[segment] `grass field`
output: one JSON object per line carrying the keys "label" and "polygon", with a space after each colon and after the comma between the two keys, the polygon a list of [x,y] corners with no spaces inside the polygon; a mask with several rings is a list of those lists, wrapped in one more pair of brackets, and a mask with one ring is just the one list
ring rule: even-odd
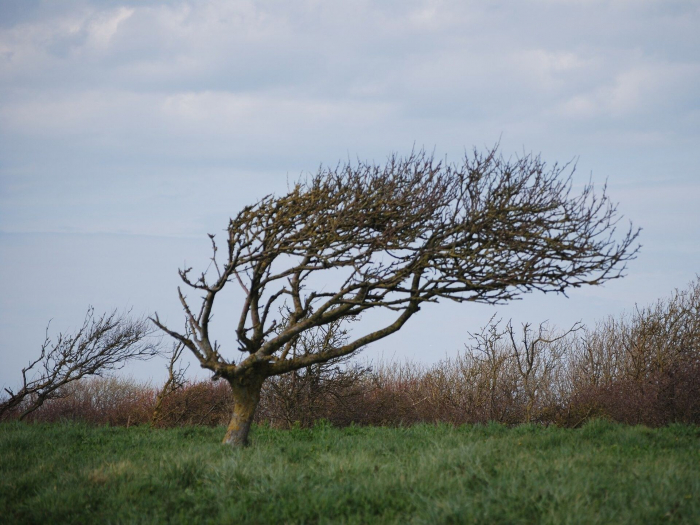
{"label": "grass field", "polygon": [[351,427],[339,430],[323,424],[309,430],[282,431],[259,426],[253,430],[251,448],[233,451],[219,444],[224,429],[197,427],[156,430],[145,427],[90,427],[74,424],[0,424],[0,523],[556,523],[644,523],[700,523],[700,427],[674,426],[654,430],[595,421],[578,430],[532,427],[419,425],[406,428]]}

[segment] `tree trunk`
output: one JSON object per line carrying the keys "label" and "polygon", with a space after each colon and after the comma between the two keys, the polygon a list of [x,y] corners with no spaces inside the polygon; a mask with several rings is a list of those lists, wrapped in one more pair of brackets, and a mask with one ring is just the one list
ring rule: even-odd
{"label": "tree trunk", "polygon": [[251,378],[228,380],[231,386],[234,403],[233,412],[223,443],[235,447],[243,447],[248,445],[248,436],[260,398],[261,389],[265,378],[255,376]]}

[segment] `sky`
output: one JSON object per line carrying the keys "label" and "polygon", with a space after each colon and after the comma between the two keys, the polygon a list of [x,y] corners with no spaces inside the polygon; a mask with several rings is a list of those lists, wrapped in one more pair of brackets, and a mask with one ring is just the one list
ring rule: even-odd
{"label": "sky", "polygon": [[[231,215],[267,194],[281,194],[301,175],[349,158],[377,162],[421,147],[455,163],[472,147],[483,150],[499,142],[504,155],[538,152],[547,163],[576,161],[575,184],[605,183],[622,216],[642,228],[640,256],[629,264],[626,278],[570,292],[569,297],[531,294],[507,306],[440,304],[427,306],[399,332],[363,351],[362,359],[409,359],[429,364],[456,354],[493,314],[519,323],[548,321],[564,329],[579,320],[588,323],[650,303],[695,279],[700,270],[700,2],[694,0],[317,1],[86,1],[0,0],[0,386],[17,387],[22,366],[39,353],[48,321],[51,335],[78,329],[90,304],[99,312],[117,309],[144,316],[156,312],[173,325],[181,324],[177,269],[185,265],[203,269],[210,258],[208,232],[222,236]],[[224,300],[214,328],[225,349],[235,356],[233,333],[237,295]],[[163,361],[130,365],[123,373],[159,382],[166,374]],[[375,327],[381,318],[363,319],[354,329]],[[190,373],[207,377],[193,365]]]}

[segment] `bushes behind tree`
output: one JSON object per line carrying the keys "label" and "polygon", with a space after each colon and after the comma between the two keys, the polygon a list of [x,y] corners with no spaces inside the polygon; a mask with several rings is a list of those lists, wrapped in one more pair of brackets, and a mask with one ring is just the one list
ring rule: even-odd
{"label": "bushes behind tree", "polygon": [[[626,423],[660,426],[673,422],[700,424],[700,279],[668,298],[618,317],[610,317],[589,328],[575,327],[565,333],[545,325],[516,327],[493,319],[481,332],[473,335],[461,354],[430,366],[407,362],[368,364],[353,362],[319,364],[265,381],[256,421],[278,427],[311,426],[322,418],[335,425],[408,425],[419,422],[481,423],[495,421],[511,425],[528,422],[576,427],[591,418],[601,417]],[[58,397],[47,402],[27,418],[36,421],[80,420],[96,424],[125,425],[150,423],[159,388],[115,377],[86,379],[65,386]],[[226,424],[230,418],[231,395],[226,382],[200,381],[186,383],[163,398],[157,426]]]}

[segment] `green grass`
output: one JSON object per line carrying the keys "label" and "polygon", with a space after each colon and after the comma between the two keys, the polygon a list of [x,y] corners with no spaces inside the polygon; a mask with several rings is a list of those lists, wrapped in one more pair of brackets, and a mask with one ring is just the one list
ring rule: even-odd
{"label": "green grass", "polygon": [[90,427],[73,424],[0,424],[0,523],[508,523],[584,523],[700,523],[700,427],[676,426],[655,430],[596,421],[578,430],[524,426],[510,429],[499,425],[457,427],[422,425],[406,428],[357,428],[335,429],[323,424],[309,430],[280,431],[258,426],[253,431],[251,448],[233,451],[219,444],[224,429],[196,428],[169,429]]}

